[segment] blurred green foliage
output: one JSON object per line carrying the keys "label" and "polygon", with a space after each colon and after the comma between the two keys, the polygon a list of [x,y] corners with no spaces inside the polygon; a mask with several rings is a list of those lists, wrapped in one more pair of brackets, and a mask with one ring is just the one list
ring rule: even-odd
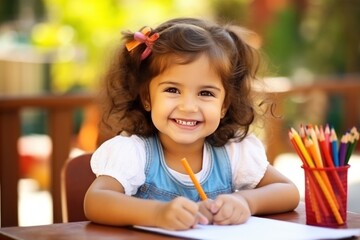
{"label": "blurred green foliage", "polygon": [[269,57],[272,66],[271,70],[273,74],[280,74],[284,76],[289,76],[293,73],[294,69],[302,63],[302,57],[301,55],[304,48],[304,44],[300,35],[298,27],[293,27],[299,25],[299,20],[297,17],[297,11],[291,6],[277,13],[275,22],[269,25],[264,34],[266,39],[264,50]]}
{"label": "blurred green foliage", "polygon": [[265,41],[264,48],[270,59],[273,66],[272,70],[279,75],[290,76],[294,75],[298,69],[305,69],[317,76],[339,76],[347,74],[359,74],[360,70],[360,28],[357,26],[360,21],[360,1],[356,0],[328,0],[306,1],[299,0],[297,1],[291,1],[283,8],[275,14],[275,18],[268,24],[264,36]]}
{"label": "blurred green foliage", "polygon": [[181,17],[186,10],[188,16],[198,14],[200,8],[204,15],[205,1],[189,1],[155,0],[151,1],[129,0],[118,1],[114,0],[105,1],[89,0],[44,0],[47,9],[48,19],[45,23],[38,24],[34,29],[32,36],[33,44],[37,46],[56,48],[58,53],[58,63],[53,65],[53,89],[64,90],[70,88],[96,88],[99,82],[100,77],[108,56],[116,42],[121,40],[121,31],[129,29],[133,31],[137,30],[144,25],[154,26],[164,20],[177,15]]}

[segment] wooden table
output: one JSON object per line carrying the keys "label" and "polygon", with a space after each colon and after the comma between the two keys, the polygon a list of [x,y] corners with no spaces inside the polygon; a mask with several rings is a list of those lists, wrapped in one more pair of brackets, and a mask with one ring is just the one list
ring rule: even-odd
{"label": "wooden table", "polygon": [[[25,227],[12,227],[0,228],[0,240],[7,240],[11,239],[24,240],[36,240],[40,239],[45,240],[49,239],[53,240],[70,239],[82,239],[93,240],[104,239],[109,240],[114,239],[118,240],[125,239],[145,239],[150,240],[154,239],[161,240],[175,240],[180,238],[162,235],[154,233],[143,231],[129,227],[113,227],[100,225],[85,221],[83,222],[61,223],[41,226]],[[306,222],[305,217],[304,203],[301,203],[296,210],[291,212],[280,214],[264,216],[264,217],[274,219],[303,224]],[[348,213],[347,225],[341,228],[360,228],[360,214]]]}

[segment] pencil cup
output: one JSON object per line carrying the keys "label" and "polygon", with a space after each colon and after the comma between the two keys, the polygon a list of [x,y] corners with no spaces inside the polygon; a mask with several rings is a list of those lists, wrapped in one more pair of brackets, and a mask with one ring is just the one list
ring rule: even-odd
{"label": "pencil cup", "polygon": [[346,164],[346,166],[337,167],[311,168],[306,166],[302,166],[305,174],[305,197],[306,219],[306,223],[309,225],[314,225],[326,227],[337,227],[346,224],[347,212],[347,206],[348,170],[350,166]]}

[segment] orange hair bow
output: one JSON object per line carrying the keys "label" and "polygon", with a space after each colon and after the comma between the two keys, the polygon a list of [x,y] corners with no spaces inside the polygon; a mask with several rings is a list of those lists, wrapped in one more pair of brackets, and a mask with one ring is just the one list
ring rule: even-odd
{"label": "orange hair bow", "polygon": [[141,32],[135,32],[134,35],[134,40],[126,44],[125,45],[128,51],[132,51],[135,48],[141,44],[145,43],[147,47],[146,48],[141,55],[141,60],[142,60],[148,57],[150,54],[152,50],[151,49],[155,41],[159,38],[159,34],[157,33],[155,33],[150,36],[149,36],[151,32],[151,28],[150,27],[146,27],[142,29]]}

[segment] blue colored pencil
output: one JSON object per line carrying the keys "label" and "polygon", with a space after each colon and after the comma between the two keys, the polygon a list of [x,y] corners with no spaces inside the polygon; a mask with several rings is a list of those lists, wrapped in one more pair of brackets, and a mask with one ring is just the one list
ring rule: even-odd
{"label": "blue colored pencil", "polygon": [[339,159],[338,142],[337,136],[335,131],[333,127],[331,130],[331,134],[330,139],[332,153],[334,164],[337,167],[341,166],[340,165]]}

